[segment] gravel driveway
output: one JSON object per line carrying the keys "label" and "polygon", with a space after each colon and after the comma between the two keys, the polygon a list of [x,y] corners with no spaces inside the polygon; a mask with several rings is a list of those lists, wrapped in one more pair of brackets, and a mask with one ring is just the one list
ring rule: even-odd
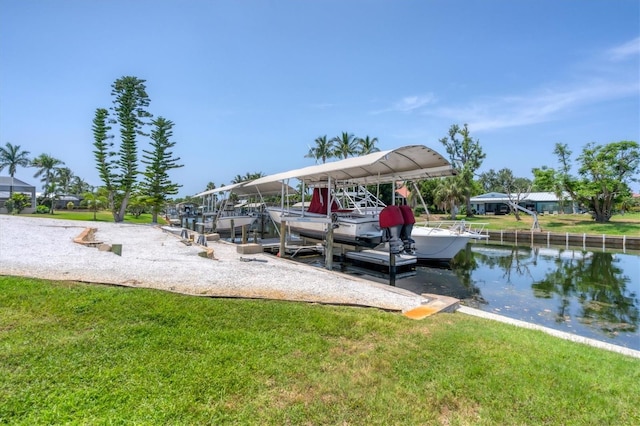
{"label": "gravel driveway", "polygon": [[[64,220],[24,216],[0,215],[0,275],[6,275],[151,288],[199,296],[258,298],[365,306],[405,312],[429,303],[429,299],[409,291],[310,266],[260,253],[247,256],[238,254],[236,246],[226,242],[208,242],[208,248],[214,249],[215,261],[199,255],[207,248],[196,245],[186,245],[179,236],[164,230],[159,226]],[[96,228],[95,239],[108,244],[122,244],[121,256],[73,242],[86,228]],[[255,261],[241,261],[240,257],[255,259]]]}

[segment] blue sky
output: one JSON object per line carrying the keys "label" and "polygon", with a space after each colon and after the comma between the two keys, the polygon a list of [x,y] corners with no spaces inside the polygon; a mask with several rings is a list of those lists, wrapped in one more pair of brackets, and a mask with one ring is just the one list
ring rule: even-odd
{"label": "blue sky", "polygon": [[[558,165],[552,150],[557,142],[567,143],[576,156],[589,141],[601,144],[623,140],[640,141],[640,3],[636,0],[551,0],[411,1],[299,0],[265,1],[91,0],[0,0],[0,144],[15,143],[35,156],[45,152],[63,161],[74,173],[94,185],[100,185],[93,156],[91,124],[96,108],[111,106],[111,83],[128,74],[146,80],[151,113],[174,121],[175,150],[185,167],[172,173],[173,180],[183,185],[179,196],[192,195],[204,189],[208,182],[227,184],[237,175],[258,172],[269,174],[313,164],[305,155],[318,136],[334,137],[346,130],[358,137],[377,137],[381,150],[420,143],[447,154],[440,141],[451,125],[468,123],[472,137],[479,140],[487,156],[478,172],[510,168],[516,176],[532,178],[531,168]],[[19,169],[16,177],[38,185],[34,169]]]}

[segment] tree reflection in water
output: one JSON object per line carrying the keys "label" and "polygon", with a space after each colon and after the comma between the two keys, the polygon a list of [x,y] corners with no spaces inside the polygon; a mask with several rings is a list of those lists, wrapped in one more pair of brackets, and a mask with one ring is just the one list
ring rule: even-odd
{"label": "tree reflection in water", "polygon": [[538,297],[549,297],[553,294],[557,294],[562,300],[557,313],[557,320],[562,321],[567,317],[566,308],[573,297],[579,300],[581,306],[580,321],[586,324],[606,332],[615,334],[621,331],[637,331],[640,316],[638,294],[629,288],[631,284],[631,280],[617,264],[617,260],[612,253],[600,252],[586,252],[590,255],[581,256],[571,259],[567,259],[560,257],[554,258],[556,269],[548,272],[544,278],[533,283],[534,294]]}
{"label": "tree reflection in water", "polygon": [[[557,299],[559,303],[556,308],[555,323],[569,323],[574,319],[587,327],[613,337],[620,333],[633,333],[637,331],[640,320],[640,302],[638,294],[640,284],[637,277],[632,279],[620,265],[618,255],[607,252],[592,252],[534,247],[479,245],[471,244],[451,261],[451,267],[462,283],[469,289],[473,289],[478,298],[482,299],[479,286],[492,290],[494,288],[485,283],[490,272],[500,272],[504,283],[521,282],[529,283],[533,296],[537,299]],[[578,308],[570,309],[578,303]]]}

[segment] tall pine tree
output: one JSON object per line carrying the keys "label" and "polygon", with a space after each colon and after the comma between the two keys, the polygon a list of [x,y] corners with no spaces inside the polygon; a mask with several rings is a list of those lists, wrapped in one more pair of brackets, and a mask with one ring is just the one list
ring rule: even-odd
{"label": "tall pine tree", "polygon": [[112,150],[113,142],[109,140],[113,138],[109,133],[111,127],[107,124],[108,118],[108,110],[104,108],[97,108],[95,114],[92,127],[94,138],[94,157],[96,161],[99,176],[103,182],[103,186],[107,192],[107,198],[108,208],[114,212],[114,197],[115,187],[113,181],[114,180],[113,171]]}
{"label": "tall pine tree", "polygon": [[[109,122],[120,126],[120,143],[118,153],[110,152],[109,156],[114,155],[115,161],[108,163],[98,164],[99,168],[104,165],[108,165],[108,174],[111,175],[112,189],[109,197],[112,202],[112,210],[115,222],[123,222],[128,202],[138,178],[138,155],[137,136],[148,136],[143,130],[148,123],[144,120],[153,116],[145,109],[149,106],[150,100],[146,92],[145,80],[130,76],[125,76],[113,82],[111,95],[115,98],[111,109],[114,117]],[[104,182],[105,174],[101,173]]]}
{"label": "tall pine tree", "polygon": [[181,158],[174,158],[171,149],[175,146],[175,142],[171,141],[173,122],[162,117],[159,117],[152,122],[153,128],[151,132],[151,146],[152,150],[143,150],[143,156],[142,163],[146,165],[146,170],[143,172],[144,178],[140,186],[142,193],[146,196],[147,202],[152,206],[152,222],[157,224],[157,216],[169,199],[168,195],[176,195],[180,186],[169,179],[168,171],[184,166],[177,163]]}

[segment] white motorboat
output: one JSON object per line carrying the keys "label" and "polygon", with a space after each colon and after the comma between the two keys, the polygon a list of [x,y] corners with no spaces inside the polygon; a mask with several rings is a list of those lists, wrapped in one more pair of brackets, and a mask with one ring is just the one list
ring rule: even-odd
{"label": "white motorboat", "polygon": [[[483,233],[484,224],[475,224],[472,226],[463,220],[459,221],[444,221],[416,223],[411,232],[411,237],[414,241],[414,255],[420,259],[424,260],[447,261],[451,259],[460,251],[465,248],[468,242],[472,240],[485,240],[489,238],[488,234]],[[443,239],[446,239],[446,244]]]}
{"label": "white motorboat", "polygon": [[[327,188],[314,188],[311,202],[306,207],[271,207],[267,209],[272,220],[279,226],[284,219],[290,232],[305,237],[321,240],[325,238],[330,223],[333,229],[333,238],[335,242],[349,245],[373,247],[381,243],[382,233],[378,221],[378,214],[385,205],[362,186],[353,191],[343,191],[339,193],[328,194]],[[332,206],[328,215],[326,205],[330,196],[332,200]]]}
{"label": "white motorboat", "polygon": [[[266,205],[263,201],[256,202],[264,195],[281,194],[281,185],[268,184],[247,186],[250,181],[245,181],[205,191],[195,195],[195,197],[202,197],[202,222],[200,223],[205,231],[209,230],[226,234],[231,233],[233,223],[233,231],[239,231],[244,227],[253,227],[266,211]],[[293,191],[292,187],[286,190]]]}
{"label": "white motorboat", "polygon": [[[275,182],[286,184],[292,179],[300,180],[303,187],[311,187],[315,191],[307,209],[285,205],[286,195],[282,194],[282,205],[278,208],[268,208],[270,216],[277,225],[284,220],[289,231],[304,237],[324,240],[331,226],[334,242],[385,250],[382,244],[384,232],[379,223],[380,213],[385,206],[379,199],[366,189],[366,185],[430,179],[454,175],[456,171],[446,159],[430,148],[420,145],[413,145],[303,168],[260,178],[248,183],[247,187]],[[433,260],[450,260],[477,234],[459,229],[439,228],[419,225],[412,228],[411,237],[415,242],[414,255],[420,259]]]}
{"label": "white motorboat", "polygon": [[[250,226],[257,220],[259,211],[255,210],[250,210],[241,207],[248,202],[245,198],[242,203],[238,203],[236,192],[245,182],[220,187],[199,193],[194,196],[198,197],[202,197],[202,221],[200,223],[205,231],[211,231],[228,234],[232,232],[232,224],[234,232]],[[236,198],[231,195],[236,193]]]}

